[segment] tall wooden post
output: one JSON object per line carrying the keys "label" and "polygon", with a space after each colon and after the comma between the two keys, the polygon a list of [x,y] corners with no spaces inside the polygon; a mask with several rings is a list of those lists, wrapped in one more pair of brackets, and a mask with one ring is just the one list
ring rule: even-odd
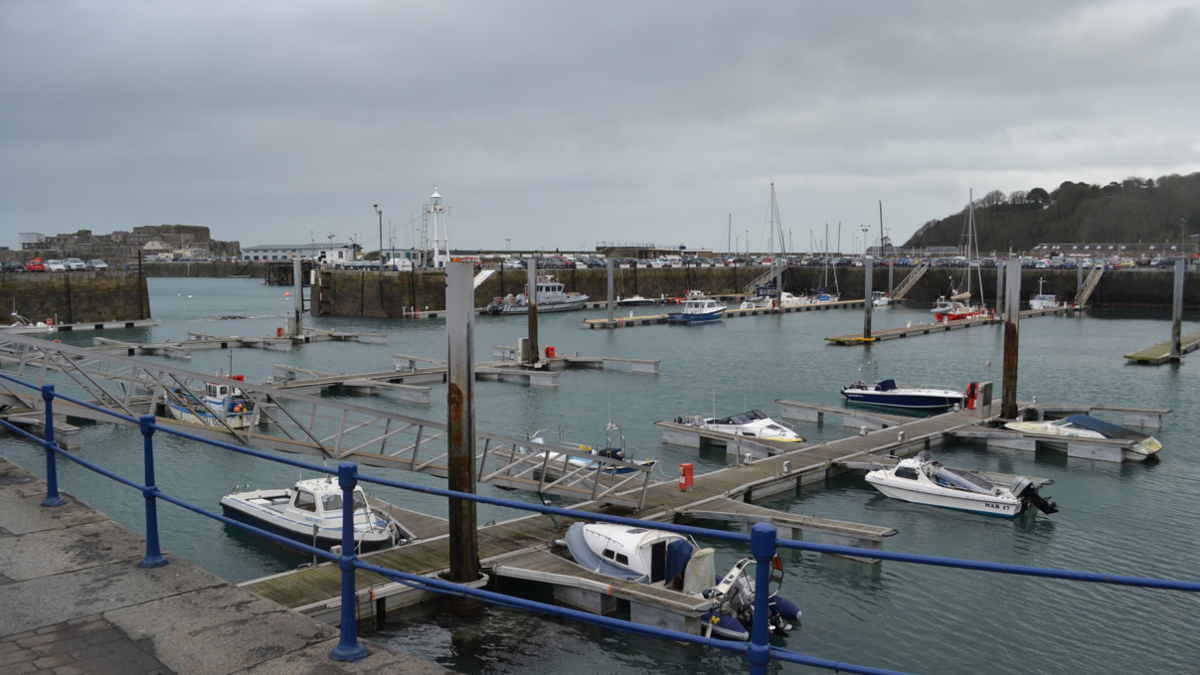
{"label": "tall wooden post", "polygon": [[529,258],[527,269],[528,270],[526,291],[528,312],[528,335],[530,351],[528,364],[533,364],[539,360],[537,309],[537,266],[538,256]]}
{"label": "tall wooden post", "polygon": [[1181,359],[1182,355],[1181,333],[1185,274],[1185,260],[1181,258],[1175,261],[1174,278],[1174,289],[1172,315],[1172,330],[1170,358],[1177,361]]}
{"label": "tall wooden post", "polygon": [[873,259],[870,255],[864,258],[864,331],[863,336],[865,340],[871,338],[871,331],[873,300],[872,296],[873,288]]}
{"label": "tall wooden post", "polygon": [[[449,261],[446,266],[446,323],[448,350],[447,358],[448,448],[448,486],[451,491],[475,494],[475,453],[474,336],[474,306],[473,264]],[[479,579],[476,503],[452,498],[449,505],[449,580],[456,583],[469,583]]]}
{"label": "tall wooden post", "polygon": [[1005,322],[1003,351],[1002,418],[1015,419],[1017,415],[1017,388],[1018,348],[1020,305],[1019,301],[1021,274],[1019,260],[1014,259],[1007,262],[1008,287],[1006,293]]}

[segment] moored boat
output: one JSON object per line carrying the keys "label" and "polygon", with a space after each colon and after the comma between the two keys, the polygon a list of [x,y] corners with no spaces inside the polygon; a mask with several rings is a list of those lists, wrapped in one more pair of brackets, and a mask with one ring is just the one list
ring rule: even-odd
{"label": "moored boat", "polygon": [[916,457],[900,460],[895,467],[882,467],[868,472],[865,480],[886,496],[915,503],[1012,518],[1031,504],[1047,515],[1058,511],[1057,505],[1048,498],[1040,497],[1037,486],[1027,477],[1017,476],[1008,487],[995,485],[975,471],[942,466],[925,450]]}
{"label": "moored boat", "polygon": [[[569,311],[583,308],[588,300],[589,296],[573,292],[564,292],[565,285],[548,275],[539,275],[536,284],[537,313]],[[529,314],[529,291],[526,286],[526,292],[515,296],[497,297],[483,310],[489,314]]]}
{"label": "moored boat", "polygon": [[[618,475],[627,475],[639,471],[639,467],[651,470],[658,465],[659,459],[640,460],[629,458],[626,446],[626,440],[619,425],[610,420],[606,428],[605,446],[601,448],[585,444],[569,443],[560,438],[560,447],[567,448],[590,455],[618,460],[635,466],[624,467],[618,466],[614,471],[611,464],[558,452],[549,449],[541,450],[537,445],[546,445],[544,438],[535,433],[530,440],[530,446],[517,446],[516,454],[533,454],[537,459],[548,455],[545,465],[547,471],[559,474],[565,462],[568,467],[591,470],[597,470]],[[611,436],[614,431],[619,439],[615,447]]]}
{"label": "moored boat", "polygon": [[1056,309],[1055,308],[1063,307],[1064,303],[1058,299],[1056,295],[1044,293],[1044,286],[1045,282],[1044,278],[1039,278],[1038,282],[1039,286],[1038,293],[1030,296],[1029,303],[1030,310]]}
{"label": "moored boat", "polygon": [[953,294],[948,300],[944,297],[940,297],[934,308],[930,310],[933,314],[937,322],[960,320],[987,316],[990,312],[985,306],[969,304],[965,302],[970,300],[970,292]]}
{"label": "moored boat", "polygon": [[[195,424],[236,429],[247,428],[256,422],[256,409],[253,403],[239,388],[227,382],[205,382],[205,390],[202,396],[182,387],[169,387],[164,389],[164,401],[167,414],[174,419]],[[233,381],[240,381],[242,376],[233,376]]]}
{"label": "moored boat", "polygon": [[[744,641],[749,640],[754,620],[754,581],[746,573],[746,567],[755,564],[752,558],[742,559],[723,577],[716,577],[712,549],[702,549],[693,540],[683,535],[649,528],[615,524],[577,522],[569,528],[565,539],[555,542],[567,550],[576,563],[593,572],[624,580],[667,588],[714,600],[714,608],[700,616],[706,629],[719,638]],[[770,631],[782,635],[793,628],[791,622],[799,620],[801,613],[795,604],[777,594],[784,578],[777,556],[772,568],[768,624]]]}
{"label": "moored boat", "polygon": [[[894,379],[878,381],[878,366],[873,358],[859,365],[856,381],[852,385],[842,388],[841,392],[848,402],[854,403],[922,410],[936,410],[963,404],[965,399],[963,391],[926,387],[904,387],[897,385]],[[868,364],[875,368],[875,376],[872,384],[866,384],[862,371]]]}
{"label": "moored boat", "polygon": [[[622,298],[618,297],[616,305],[625,307],[632,306],[650,306],[655,304],[655,300],[650,298],[645,298],[636,294],[630,297]],[[539,304],[539,312],[541,310]]]}
{"label": "moored boat", "polygon": [[678,312],[669,313],[667,317],[668,323],[684,324],[720,321],[727,307],[712,298],[706,297],[702,291],[689,291],[682,310]]}
{"label": "moored boat", "polygon": [[888,306],[890,303],[890,299],[886,291],[872,291],[872,305],[879,307]]}
{"label": "moored boat", "polygon": [[[343,490],[331,476],[323,478],[300,480],[291,488],[244,491],[225,495],[220,501],[224,513],[227,517],[259,527],[299,542],[327,550],[342,543],[343,507]],[[360,486],[354,489],[354,540],[357,551],[370,551],[405,543],[416,537],[388,514],[370,505],[366,494]]]}
{"label": "moored boat", "polygon": [[1142,432],[1106,422],[1082,413],[1064,419],[1043,421],[1013,422],[1005,424],[1006,428],[1032,435],[1038,436],[1037,441],[1051,447],[1057,447],[1065,449],[1070,438],[1089,439],[1117,439],[1133,441],[1133,445],[1124,449],[1123,456],[1126,461],[1143,461],[1157,453],[1162,447],[1158,440]]}
{"label": "moored boat", "polygon": [[701,416],[679,417],[675,418],[675,423],[716,431],[765,440],[792,442],[804,442],[805,439],[792,430],[771,419],[758,409],[723,418],[706,418]]}

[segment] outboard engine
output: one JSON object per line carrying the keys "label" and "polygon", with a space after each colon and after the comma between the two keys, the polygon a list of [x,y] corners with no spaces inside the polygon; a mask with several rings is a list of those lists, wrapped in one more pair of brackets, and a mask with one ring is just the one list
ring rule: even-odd
{"label": "outboard engine", "polygon": [[596,454],[600,456],[623,461],[626,455],[624,450],[620,448],[604,448],[596,450]]}
{"label": "outboard engine", "polygon": [[1018,476],[1012,482],[1009,489],[1016,498],[1026,502],[1031,503],[1041,511],[1047,515],[1055,513],[1059,510],[1057,504],[1049,497],[1043,498],[1037,491],[1028,477]]}

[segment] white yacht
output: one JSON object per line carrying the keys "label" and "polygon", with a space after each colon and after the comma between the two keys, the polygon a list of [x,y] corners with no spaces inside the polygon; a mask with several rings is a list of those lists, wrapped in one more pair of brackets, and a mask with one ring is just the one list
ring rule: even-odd
{"label": "white yacht", "polygon": [[[589,296],[573,292],[564,292],[565,285],[548,275],[539,275],[536,284],[536,300],[538,313],[569,311],[583,308],[588,300]],[[526,292],[515,296],[497,297],[485,308],[485,312],[491,314],[529,314],[529,303],[528,288]]]}
{"label": "white yacht", "polygon": [[1029,303],[1030,310],[1056,309],[1055,308],[1063,307],[1064,303],[1058,299],[1056,295],[1044,293],[1044,286],[1045,282],[1044,278],[1039,278],[1038,282],[1039,286],[1038,293],[1030,296]]}
{"label": "white yacht", "polygon": [[804,442],[805,439],[792,430],[771,419],[759,410],[755,409],[724,418],[706,418],[701,416],[679,417],[675,418],[676,423],[682,424],[715,431],[765,440],[792,442]]}

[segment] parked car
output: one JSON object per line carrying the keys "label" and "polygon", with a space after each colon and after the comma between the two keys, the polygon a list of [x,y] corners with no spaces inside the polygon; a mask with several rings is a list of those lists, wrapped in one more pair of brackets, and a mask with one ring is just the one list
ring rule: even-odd
{"label": "parked car", "polygon": [[56,259],[46,260],[44,269],[48,272],[64,272],[68,270],[63,260]]}
{"label": "parked car", "polygon": [[502,269],[512,270],[526,269],[526,263],[522,260],[518,258],[507,258],[501,265]]}
{"label": "parked car", "polygon": [[30,272],[40,271],[42,272],[47,271],[43,261],[39,256],[30,261],[25,266],[25,271]]}
{"label": "parked car", "polygon": [[81,259],[74,257],[67,258],[63,261],[64,265],[68,271],[83,270],[87,270],[87,265]]}
{"label": "parked car", "polygon": [[10,260],[3,263],[2,271],[6,273],[10,273],[25,272],[25,265],[18,261]]}
{"label": "parked car", "polygon": [[106,270],[110,267],[102,260],[95,259],[87,261],[86,265],[87,269],[96,270]]}

